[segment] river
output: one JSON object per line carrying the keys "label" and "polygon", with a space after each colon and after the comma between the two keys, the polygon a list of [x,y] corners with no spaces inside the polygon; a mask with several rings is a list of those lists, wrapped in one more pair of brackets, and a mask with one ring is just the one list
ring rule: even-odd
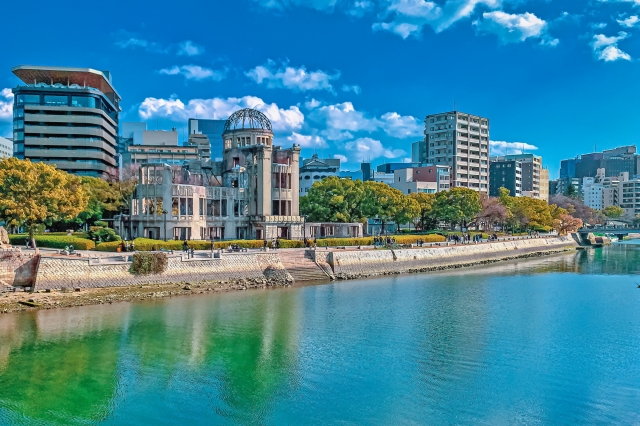
{"label": "river", "polygon": [[163,300],[0,315],[0,425],[138,425],[283,424],[300,425],[479,424],[483,425],[588,424],[640,424],[640,287],[640,245],[620,243],[605,248],[437,273],[393,276],[300,287],[184,297]]}

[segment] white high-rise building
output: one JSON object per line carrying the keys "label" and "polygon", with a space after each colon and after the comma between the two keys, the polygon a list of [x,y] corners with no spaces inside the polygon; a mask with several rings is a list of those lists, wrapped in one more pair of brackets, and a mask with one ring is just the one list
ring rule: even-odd
{"label": "white high-rise building", "polygon": [[5,158],[14,156],[13,155],[13,143],[11,140],[1,137],[0,138],[0,158]]}
{"label": "white high-rise building", "polygon": [[[424,159],[420,160],[427,164],[451,166],[451,187],[465,187],[482,192],[489,192],[489,119],[457,111],[453,111],[426,116],[425,121],[425,140]],[[415,148],[413,152],[421,152]]]}

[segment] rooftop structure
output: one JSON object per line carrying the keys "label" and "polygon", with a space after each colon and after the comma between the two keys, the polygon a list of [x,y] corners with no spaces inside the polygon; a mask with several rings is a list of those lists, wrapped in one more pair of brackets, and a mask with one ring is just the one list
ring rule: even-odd
{"label": "rooftop structure", "polygon": [[120,97],[111,83],[111,74],[107,71],[99,71],[87,68],[24,66],[13,67],[12,71],[24,84],[13,89],[14,99],[14,155],[19,158],[55,165],[59,168],[73,174],[104,177],[114,174],[118,166],[118,122]]}

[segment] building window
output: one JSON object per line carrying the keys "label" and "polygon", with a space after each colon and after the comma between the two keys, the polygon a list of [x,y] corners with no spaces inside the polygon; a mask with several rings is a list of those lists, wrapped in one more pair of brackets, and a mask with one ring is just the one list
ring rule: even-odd
{"label": "building window", "polygon": [[68,104],[68,98],[67,96],[57,95],[45,95],[44,98],[44,105],[57,106],[67,106]]}
{"label": "building window", "polygon": [[22,95],[17,95],[16,100],[16,104],[19,105],[23,105],[34,104],[39,105],[40,103],[40,95],[28,94],[20,94]]}
{"label": "building window", "polygon": [[96,108],[96,99],[92,97],[88,97],[72,96],[71,101],[71,105],[75,107],[77,107]]}

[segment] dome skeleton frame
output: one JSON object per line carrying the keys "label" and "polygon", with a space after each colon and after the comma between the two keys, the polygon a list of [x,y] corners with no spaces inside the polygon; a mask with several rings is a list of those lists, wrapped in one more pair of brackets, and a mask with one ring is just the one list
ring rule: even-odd
{"label": "dome skeleton frame", "polygon": [[232,114],[225,123],[224,132],[246,129],[260,129],[270,131],[272,131],[272,126],[270,120],[262,113],[256,110],[247,108],[236,111]]}

